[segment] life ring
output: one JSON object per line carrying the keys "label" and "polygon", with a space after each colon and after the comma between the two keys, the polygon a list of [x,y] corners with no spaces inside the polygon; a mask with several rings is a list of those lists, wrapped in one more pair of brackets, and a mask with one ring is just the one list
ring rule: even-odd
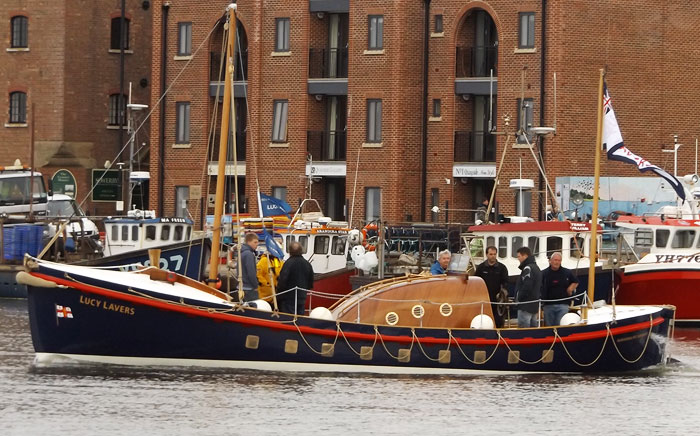
{"label": "life ring", "polygon": [[373,244],[369,242],[370,236],[368,236],[368,231],[377,231],[378,227],[376,223],[371,222],[366,225],[362,228],[362,246],[368,251],[374,251],[376,248],[376,239]]}

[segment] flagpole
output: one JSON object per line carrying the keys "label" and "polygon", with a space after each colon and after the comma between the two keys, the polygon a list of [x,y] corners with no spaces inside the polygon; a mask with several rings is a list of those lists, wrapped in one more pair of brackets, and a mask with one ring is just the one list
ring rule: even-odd
{"label": "flagpole", "polygon": [[[594,176],[594,184],[593,201],[591,223],[591,235],[589,255],[589,265],[588,288],[587,297],[588,295],[588,308],[592,308],[594,296],[595,282],[595,264],[597,257],[597,225],[599,189],[600,167],[600,151],[602,147],[603,113],[603,99],[605,70],[600,68],[597,115],[597,135],[595,147]],[[584,308],[584,318],[588,317]]]}

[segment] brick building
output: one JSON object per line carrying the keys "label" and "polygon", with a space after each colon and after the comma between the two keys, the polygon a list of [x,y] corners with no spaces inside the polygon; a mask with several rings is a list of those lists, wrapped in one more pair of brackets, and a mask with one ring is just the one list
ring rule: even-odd
{"label": "brick building", "polygon": [[[390,222],[444,220],[445,208],[451,221],[471,222],[476,205],[489,194],[503,155],[503,165],[497,197],[502,214],[516,213],[515,194],[508,186],[510,179],[533,179],[534,189],[523,210],[537,217],[542,215],[545,186],[532,154],[542,155],[548,181],[553,185],[556,177],[592,175],[599,71],[604,67],[625,142],[633,151],[671,171],[674,157],[661,149],[672,145],[674,133],[688,145],[679,155],[679,175],[694,171],[691,142],[698,136],[692,118],[700,105],[699,92],[689,85],[700,62],[694,36],[700,33],[700,5],[686,1],[603,0],[473,0],[311,0],[303,2],[238,0],[238,51],[234,82],[239,183],[243,208],[257,215],[256,186],[296,206],[308,190],[306,174],[313,173],[312,194],[333,219],[351,219],[354,226],[380,215]],[[156,1],[153,10],[153,103],[167,87],[170,91],[151,119],[151,204],[159,204],[161,214],[182,213],[186,203],[196,219],[211,187],[207,176],[217,174],[211,157],[217,155],[221,84],[220,66],[225,1]],[[639,176],[634,166],[603,161],[602,175]],[[233,162],[226,165],[228,204],[233,204]],[[538,136],[532,126],[556,127],[556,134]],[[533,147],[515,133],[522,124]],[[433,205],[442,207],[440,214],[430,213]],[[207,140],[214,140],[213,156]]]}
{"label": "brick building", "polygon": [[[5,47],[0,53],[0,115],[0,165],[10,165],[18,158],[25,164],[30,164],[30,143],[33,135],[35,168],[42,172],[47,182],[58,169],[68,169],[77,181],[76,198],[80,201],[88,195],[91,185],[91,169],[104,169],[105,161],[122,162],[128,167],[128,155],[116,156],[128,139],[125,113],[126,99],[120,100],[120,91],[127,93],[132,82],[132,103],[149,104],[152,15],[151,1],[125,0],[125,29],[122,34],[121,0],[78,0],[67,2],[54,2],[43,0],[5,0],[0,3],[0,40]],[[135,168],[148,171],[148,141],[149,127],[146,123],[136,137],[138,146],[146,145],[134,161]],[[115,201],[91,202],[89,197],[84,206],[92,214],[114,214]],[[120,42],[121,34],[125,35],[123,81],[120,72],[122,49]]]}

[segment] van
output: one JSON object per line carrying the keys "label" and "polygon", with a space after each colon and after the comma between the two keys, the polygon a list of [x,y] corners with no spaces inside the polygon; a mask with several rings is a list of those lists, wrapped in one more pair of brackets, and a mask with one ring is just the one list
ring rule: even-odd
{"label": "van", "polygon": [[[80,235],[82,230],[82,235],[95,239],[99,239],[99,232],[95,223],[87,217],[75,200],[70,196],[62,194],[53,194],[48,197],[46,216],[50,220],[54,218],[72,219],[71,223],[67,225],[66,229],[69,235]],[[56,230],[52,228],[50,234],[52,237]],[[51,227],[54,227],[52,223]]]}
{"label": "van", "polygon": [[32,171],[26,167],[21,165],[5,167],[0,166],[0,214],[15,215],[20,215],[25,216],[29,214],[31,204],[33,214],[40,216],[46,215],[48,197],[43,177],[40,172]]}

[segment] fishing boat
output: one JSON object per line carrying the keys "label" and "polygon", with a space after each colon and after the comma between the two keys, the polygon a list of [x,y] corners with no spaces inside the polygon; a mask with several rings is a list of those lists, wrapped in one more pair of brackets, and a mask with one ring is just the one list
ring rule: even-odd
{"label": "fishing boat", "polygon": [[[28,286],[28,303],[31,333],[38,365],[70,360],[131,365],[174,365],[243,368],[262,370],[438,374],[550,372],[610,372],[633,371],[664,364],[668,356],[667,341],[672,331],[674,311],[673,306],[592,306],[592,291],[580,314],[569,314],[564,326],[495,329],[488,294],[482,278],[459,276],[414,276],[375,283],[352,293],[329,308],[315,307],[308,316],[279,313],[261,300],[239,304],[227,294],[202,283],[154,267],[132,272],[106,271],[86,267],[57,264],[25,256],[25,270],[16,278]],[[223,205],[223,177],[218,177],[209,280],[215,279]],[[227,59],[233,53],[237,5],[229,5]],[[221,131],[228,132],[228,118],[231,105],[230,78],[234,71],[228,70]],[[219,166],[226,157],[226,140],[222,140]],[[590,251],[595,253],[596,229],[593,225]]]}
{"label": "fishing boat", "polygon": [[640,258],[637,262],[622,266],[622,279],[616,298],[621,304],[646,304],[669,303],[677,306],[677,320],[681,322],[696,323],[700,322],[700,264],[700,220],[671,218],[656,216],[620,216],[616,222],[617,227],[633,232],[633,248]]}
{"label": "fishing boat", "polygon": [[[473,260],[477,264],[486,259],[485,252],[487,247],[492,246],[497,248],[498,261],[507,267],[511,286],[520,274],[517,252],[518,248],[528,246],[541,270],[549,266],[548,259],[553,253],[558,252],[563,256],[561,266],[571,270],[579,281],[579,289],[587,289],[590,261],[590,253],[591,223],[574,221],[530,221],[471,226],[462,236],[465,246],[470,248]],[[595,287],[594,300],[608,300],[613,286],[613,276],[609,270],[603,270],[603,261],[595,261]],[[598,231],[603,229],[598,224]],[[601,237],[597,236],[599,245]]]}

